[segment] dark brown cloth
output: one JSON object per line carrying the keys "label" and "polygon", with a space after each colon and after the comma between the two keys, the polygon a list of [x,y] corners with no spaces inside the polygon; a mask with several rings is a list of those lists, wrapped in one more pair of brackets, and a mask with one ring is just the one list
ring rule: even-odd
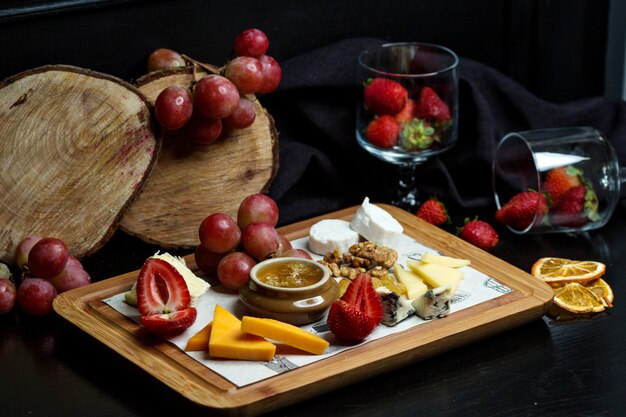
{"label": "dark brown cloth", "polygon": [[[280,224],[286,224],[360,203],[366,195],[374,202],[387,202],[392,198],[397,180],[397,167],[378,160],[359,147],[356,141],[355,128],[357,86],[356,75],[357,57],[361,50],[383,42],[377,39],[360,38],[345,40],[281,62],[284,77],[276,92],[260,99],[275,119],[279,134],[280,167],[269,193],[281,207]],[[459,138],[454,148],[417,168],[418,189],[422,200],[434,194],[450,206],[476,208],[495,207],[491,187],[491,170],[492,156],[499,141],[507,132],[543,128],[573,126],[591,126],[603,133],[613,144],[621,161],[626,161],[626,104],[622,101],[598,97],[561,104],[555,104],[539,98],[511,79],[486,65],[461,57],[459,67]]]}

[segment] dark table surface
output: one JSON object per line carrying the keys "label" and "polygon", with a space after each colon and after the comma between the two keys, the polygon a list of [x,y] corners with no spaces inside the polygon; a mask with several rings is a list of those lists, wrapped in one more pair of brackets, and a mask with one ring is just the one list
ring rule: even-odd
{"label": "dark table surface", "polygon": [[[414,415],[436,416],[620,416],[626,408],[626,334],[624,327],[626,304],[622,299],[625,292],[626,250],[626,215],[620,206],[609,224],[599,231],[580,236],[551,235],[518,237],[503,230],[495,255],[526,271],[540,256],[557,256],[598,260],[607,263],[606,281],[610,283],[615,293],[615,305],[608,314],[593,318],[570,321],[555,321],[547,317],[393,371],[388,372],[276,411],[274,415],[317,416],[321,415],[364,416]],[[0,416],[110,416],[215,415],[212,411],[196,406],[99,342],[56,315],[35,319],[16,313],[0,317]],[[95,281],[139,268],[155,248],[119,232],[103,248],[84,263]]]}

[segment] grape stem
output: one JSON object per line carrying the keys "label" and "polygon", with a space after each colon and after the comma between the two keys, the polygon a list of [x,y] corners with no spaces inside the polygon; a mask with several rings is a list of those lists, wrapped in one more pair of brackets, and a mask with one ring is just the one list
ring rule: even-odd
{"label": "grape stem", "polygon": [[182,58],[189,62],[193,64],[195,72],[196,67],[200,67],[208,72],[219,75],[222,71],[223,68],[219,68],[208,64],[203,63],[192,58],[184,54],[182,54]]}

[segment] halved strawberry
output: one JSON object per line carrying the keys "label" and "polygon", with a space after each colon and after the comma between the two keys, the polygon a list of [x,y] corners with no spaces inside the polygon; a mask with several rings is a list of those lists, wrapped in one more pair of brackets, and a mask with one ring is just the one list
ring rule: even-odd
{"label": "halved strawberry", "polygon": [[382,319],[383,312],[380,300],[374,289],[371,278],[368,274],[359,274],[350,284],[341,299],[334,301],[331,305],[327,321],[329,328],[335,335],[339,339],[348,343],[358,343],[364,340],[374,329],[379,324]]}
{"label": "halved strawberry", "polygon": [[165,314],[185,309],[189,307],[191,299],[187,285],[181,274],[176,270],[174,266],[164,260],[156,258],[148,258],[142,267],[137,280],[137,306],[140,313],[143,316],[154,314]]}
{"label": "halved strawberry", "polygon": [[145,315],[141,317],[141,322],[146,329],[156,334],[164,336],[172,336],[181,332],[188,328],[195,322],[197,315],[197,311],[195,307],[189,307],[184,309],[170,313]]}

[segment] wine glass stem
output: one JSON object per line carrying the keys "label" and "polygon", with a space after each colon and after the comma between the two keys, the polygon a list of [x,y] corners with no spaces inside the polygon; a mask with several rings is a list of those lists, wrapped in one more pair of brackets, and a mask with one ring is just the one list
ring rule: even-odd
{"label": "wine glass stem", "polygon": [[399,166],[399,183],[398,194],[393,204],[408,211],[414,211],[419,204],[419,200],[415,178],[416,164],[403,164]]}

